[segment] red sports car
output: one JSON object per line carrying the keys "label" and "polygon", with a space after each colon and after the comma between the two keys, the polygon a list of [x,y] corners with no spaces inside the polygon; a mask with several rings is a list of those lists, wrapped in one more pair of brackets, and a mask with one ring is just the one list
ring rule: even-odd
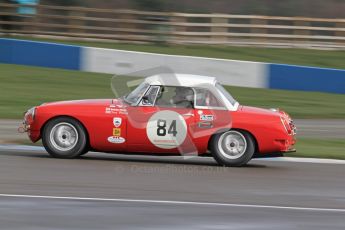
{"label": "red sports car", "polygon": [[265,157],[292,151],[295,143],[295,126],[287,113],[276,109],[264,109],[240,105],[213,77],[209,77],[181,74],[176,74],[172,77],[163,74],[152,76],[147,78],[130,93],[118,99],[107,99],[68,101],[47,103],[30,109],[25,113],[23,130],[28,132],[29,138],[34,142],[41,139],[45,148],[51,156],[59,158],[73,158],[84,154],[91,150],[100,152],[119,153],[138,153],[168,155],[207,155],[211,154],[220,165],[231,166],[240,166],[245,164],[254,157]]}

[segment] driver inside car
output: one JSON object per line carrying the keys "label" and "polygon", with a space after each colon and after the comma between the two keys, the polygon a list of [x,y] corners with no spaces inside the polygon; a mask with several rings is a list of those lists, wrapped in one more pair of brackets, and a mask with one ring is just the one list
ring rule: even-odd
{"label": "driver inside car", "polygon": [[157,96],[156,104],[157,106],[168,107],[189,108],[193,108],[194,93],[192,89],[191,88],[181,87],[162,87]]}
{"label": "driver inside car", "polygon": [[193,106],[194,93],[192,89],[183,87],[177,87],[175,90],[175,96],[173,96],[172,100],[172,104],[173,104],[177,107],[188,108],[192,108]]}

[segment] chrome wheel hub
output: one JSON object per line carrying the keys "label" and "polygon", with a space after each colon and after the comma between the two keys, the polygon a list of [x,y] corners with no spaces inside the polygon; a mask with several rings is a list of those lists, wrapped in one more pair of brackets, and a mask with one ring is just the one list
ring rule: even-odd
{"label": "chrome wheel hub", "polygon": [[60,123],[55,125],[52,129],[50,133],[50,141],[54,148],[55,148],[61,151],[68,151],[74,148],[76,145],[78,141],[78,133],[75,127],[72,125],[68,123]]}
{"label": "chrome wheel hub", "polygon": [[237,159],[244,155],[246,151],[247,147],[247,143],[245,138],[240,132],[236,131],[229,131],[222,134],[218,141],[218,149],[221,154],[226,158],[231,159]]}

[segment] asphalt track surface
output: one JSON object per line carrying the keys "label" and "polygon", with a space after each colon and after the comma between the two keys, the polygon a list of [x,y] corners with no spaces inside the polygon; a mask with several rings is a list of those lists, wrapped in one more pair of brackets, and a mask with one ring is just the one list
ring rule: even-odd
{"label": "asphalt track surface", "polygon": [[4,146],[0,151],[0,229],[341,229],[345,229],[345,161],[333,161],[336,163],[310,163],[258,160],[251,161],[247,167],[239,168],[218,167],[212,158],[197,158],[185,159],[177,157],[130,156],[92,153],[78,159],[68,160],[51,158],[40,148],[8,148]]}

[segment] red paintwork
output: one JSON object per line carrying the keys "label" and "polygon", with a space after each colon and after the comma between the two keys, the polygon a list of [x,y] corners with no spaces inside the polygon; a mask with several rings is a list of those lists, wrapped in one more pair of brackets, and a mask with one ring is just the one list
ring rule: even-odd
{"label": "red paintwork", "polygon": [[[193,146],[195,146],[199,154],[206,153],[208,145],[211,135],[220,130],[227,130],[231,128],[245,130],[251,133],[257,142],[257,152],[261,154],[277,152],[284,152],[290,150],[295,142],[294,135],[289,135],[282,124],[280,117],[283,115],[285,119],[289,119],[288,115],[283,112],[276,112],[264,109],[244,106],[239,106],[237,111],[218,111],[203,110],[203,114],[214,114],[213,128],[205,129],[200,128],[196,125],[200,120],[198,112],[201,109],[168,108],[129,106],[120,99],[102,99],[100,100],[85,100],[47,103],[37,107],[34,121],[26,115],[26,125],[29,125],[28,134],[31,140],[36,143],[41,137],[41,133],[44,126],[49,120],[59,116],[68,116],[79,120],[84,126],[88,134],[91,148],[95,151],[110,152],[135,152],[158,153],[169,153],[178,154],[180,149],[164,149],[154,146],[149,140],[146,134],[146,124],[151,115],[160,110],[172,110],[180,114],[191,113],[195,115],[186,118],[189,136],[181,146],[184,151],[193,151]],[[113,130],[114,126],[113,121],[114,116],[122,118],[121,131],[121,136],[127,140],[124,143],[116,144],[108,142],[108,137],[113,135]],[[106,113],[106,108],[110,109],[111,113]],[[231,123],[227,122],[231,119]]]}

